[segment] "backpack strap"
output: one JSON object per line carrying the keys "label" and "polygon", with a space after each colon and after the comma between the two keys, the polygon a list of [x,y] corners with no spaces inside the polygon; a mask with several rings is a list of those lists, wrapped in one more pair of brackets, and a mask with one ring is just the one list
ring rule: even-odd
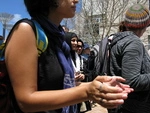
{"label": "backpack strap", "polygon": [[102,75],[104,74],[105,75],[109,74],[107,72],[108,70],[107,65],[109,57],[108,55],[109,45],[109,39],[108,41],[109,36],[108,36],[106,37],[105,38],[101,40],[99,47],[99,56],[98,54],[100,65],[99,74]]}
{"label": "backpack strap", "polygon": [[35,34],[37,43],[38,55],[39,56],[45,51],[48,45],[48,39],[45,33],[44,32],[44,31],[38,22],[34,20],[32,20],[25,18],[26,19],[22,19],[17,22],[13,27],[10,32],[7,39],[6,40],[6,41],[2,47],[0,47],[0,48],[4,48],[3,50],[4,52],[5,47],[5,45],[9,39],[10,34],[12,33],[14,29],[19,23],[24,22],[28,23],[32,28]]}
{"label": "backpack strap", "polygon": [[38,52],[39,57],[41,54],[42,53],[46,50],[46,49],[48,45],[48,39],[45,33],[44,32],[44,31],[38,22],[34,20],[31,21],[34,23],[36,30],[37,46]]}
{"label": "backpack strap", "polygon": [[4,41],[0,46],[0,61],[3,61],[4,59],[4,55],[3,54],[5,45]]}

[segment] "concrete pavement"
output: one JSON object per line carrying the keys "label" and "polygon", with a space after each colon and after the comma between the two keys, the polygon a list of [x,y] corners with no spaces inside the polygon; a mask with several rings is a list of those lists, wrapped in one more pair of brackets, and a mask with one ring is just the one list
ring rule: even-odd
{"label": "concrete pavement", "polygon": [[108,113],[107,110],[108,109],[106,109],[101,106],[97,104],[95,104],[94,108],[93,106],[91,111],[84,112],[87,113]]}

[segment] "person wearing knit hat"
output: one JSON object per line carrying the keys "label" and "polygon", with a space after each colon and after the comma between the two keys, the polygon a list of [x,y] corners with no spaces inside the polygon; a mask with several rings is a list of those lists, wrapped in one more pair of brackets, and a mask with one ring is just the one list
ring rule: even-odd
{"label": "person wearing knit hat", "polygon": [[109,108],[108,112],[111,113],[149,113],[150,111],[150,57],[147,52],[147,51],[144,46],[144,45],[140,39],[140,38],[146,30],[150,23],[150,14],[149,9],[145,6],[141,4],[133,4],[125,13],[124,20],[124,24],[126,27],[127,31],[121,32],[114,34],[111,44],[111,48],[110,55],[111,55],[110,60],[110,75],[113,76],[120,76],[126,79],[126,84],[130,85],[134,90],[134,92],[131,92],[128,97],[121,106],[116,109],[110,110]]}
{"label": "person wearing knit hat", "polygon": [[147,27],[150,23],[150,16],[148,8],[147,8],[144,6],[140,4],[136,4],[132,6],[126,11],[125,16],[125,24],[127,28],[132,29],[138,29]]}

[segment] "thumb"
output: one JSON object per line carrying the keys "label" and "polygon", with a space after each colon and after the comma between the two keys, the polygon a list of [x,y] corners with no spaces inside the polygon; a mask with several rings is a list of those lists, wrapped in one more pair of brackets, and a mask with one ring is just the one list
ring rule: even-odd
{"label": "thumb", "polygon": [[108,82],[112,80],[112,77],[110,76],[98,76],[94,79],[101,82]]}

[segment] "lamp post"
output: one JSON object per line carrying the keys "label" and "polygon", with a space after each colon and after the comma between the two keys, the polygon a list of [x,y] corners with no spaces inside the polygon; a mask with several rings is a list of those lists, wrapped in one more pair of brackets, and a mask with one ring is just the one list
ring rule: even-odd
{"label": "lamp post", "polygon": [[0,22],[2,23],[3,27],[3,37],[5,38],[6,27],[7,27],[8,22],[10,22],[14,17],[14,15],[6,13],[0,13]]}
{"label": "lamp post", "polygon": [[8,32],[9,31],[12,29],[13,25],[14,24],[6,24],[6,28]]}

